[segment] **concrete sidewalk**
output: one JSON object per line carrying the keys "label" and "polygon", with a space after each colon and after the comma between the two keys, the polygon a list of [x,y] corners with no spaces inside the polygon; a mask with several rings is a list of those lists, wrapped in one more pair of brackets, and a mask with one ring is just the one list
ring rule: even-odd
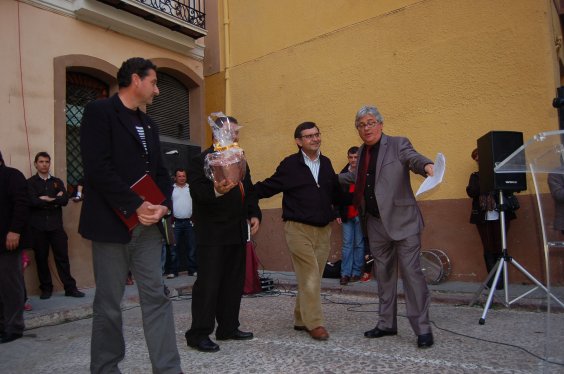
{"label": "concrete sidewalk", "polygon": [[[221,341],[218,353],[202,353],[187,347],[183,332],[191,325],[191,288],[195,278],[185,275],[165,281],[168,287],[179,292],[180,296],[172,298],[174,311],[176,340],[184,373],[227,374],[252,373],[295,374],[422,373],[564,373],[564,312],[553,313],[548,325],[547,314],[539,312],[547,300],[544,292],[536,291],[522,298],[509,308],[495,306],[488,312],[486,325],[478,324],[483,308],[466,306],[480,285],[458,282],[447,282],[432,286],[431,321],[436,344],[430,349],[417,349],[415,336],[408,322],[405,302],[398,301],[398,335],[378,339],[363,338],[364,331],[373,328],[378,320],[378,311],[375,281],[341,287],[338,279],[323,279],[323,307],[326,325],[331,335],[328,341],[321,342],[311,339],[307,333],[293,330],[293,311],[296,293],[294,273],[264,272],[262,276],[274,279],[276,290],[243,297],[240,316],[241,330],[254,332],[254,339],[247,341]],[[86,298],[76,299],[58,293],[48,300],[33,299],[34,310],[26,313],[27,330],[23,338],[0,347],[0,373],[88,373],[90,359],[91,311],[94,289],[86,289]],[[136,286],[127,286],[123,306],[123,329],[126,345],[126,356],[119,366],[123,373],[151,373],[151,367],[144,336]],[[515,297],[530,287],[511,284],[509,293]],[[562,298],[564,294],[560,288],[553,291]]]}
{"label": "concrete sidewalk", "polygon": [[[65,297],[63,292],[54,293],[50,299],[40,300],[37,295],[30,298],[34,310],[24,313],[26,329],[31,329],[87,318],[92,315],[92,305],[95,289],[81,289],[85,294],[84,298]],[[477,283],[447,281],[437,285],[429,285],[432,297],[432,303],[458,304],[467,305],[474,297],[481,285]],[[512,309],[538,310],[542,311],[546,310],[547,300],[547,294],[543,290],[538,289],[513,303],[510,302],[535,287],[530,285],[510,284],[509,289],[509,300]],[[339,279],[332,279],[322,278],[322,290],[334,294],[345,294],[371,296],[377,297],[377,284],[373,279],[367,282],[356,282],[343,287],[339,283]],[[297,283],[293,272],[260,271],[261,277],[273,279],[274,287],[279,290],[295,290]],[[179,277],[172,279],[162,279],[169,289],[174,289],[181,295],[189,295],[196,277],[181,273]],[[139,299],[136,285],[126,286],[122,307],[126,309],[138,304]],[[502,305],[505,300],[504,291],[495,291],[494,306]],[[561,301],[564,302],[564,287],[554,287],[550,292]],[[562,312],[564,309],[553,300],[551,306],[555,312]],[[478,305],[485,305],[487,294],[487,289],[478,300]],[[400,281],[398,287],[399,297],[403,298],[403,288]]]}

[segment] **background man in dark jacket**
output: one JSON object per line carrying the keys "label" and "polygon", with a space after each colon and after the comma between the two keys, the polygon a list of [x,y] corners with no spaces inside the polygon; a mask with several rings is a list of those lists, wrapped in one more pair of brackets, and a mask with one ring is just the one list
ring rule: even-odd
{"label": "background man in dark jacket", "polygon": [[52,248],[57,271],[65,290],[65,296],[78,297],[84,297],[84,293],[77,289],[76,282],[71,274],[68,253],[68,237],[63,227],[62,214],[62,207],[68,204],[68,196],[63,181],[49,174],[51,158],[47,152],[39,152],[35,157],[34,163],[37,173],[28,180],[28,187],[31,203],[31,225],[37,270],[41,292],[40,299],[49,299],[52,294],[53,286],[48,259],[50,246]]}
{"label": "background man in dark jacket", "polygon": [[[340,284],[343,285],[360,281],[365,263],[365,245],[362,221],[357,208],[352,203],[352,198],[355,188],[354,182],[343,187],[345,191],[345,198],[340,208],[340,212],[342,221],[342,255]],[[341,171],[341,173],[352,171],[356,167],[359,147],[353,146],[347,152],[348,163]]]}
{"label": "background man in dark jacket", "polygon": [[[472,209],[470,217],[470,223],[475,224],[479,234],[483,247],[483,255],[488,275],[496,266],[497,262],[502,255],[502,245],[501,224],[499,210],[499,199],[497,191],[481,191],[480,184],[479,172],[473,172],[470,176],[466,191],[468,196],[472,198]],[[505,214],[505,233],[508,234],[511,225],[511,221],[517,217],[514,210],[506,203]],[[495,288],[504,289],[504,276],[503,269]],[[472,159],[478,163],[479,157],[477,148],[472,151],[471,155]],[[488,282],[488,287],[492,287],[494,276]],[[510,196],[511,192],[507,192],[506,197]],[[551,194],[553,190],[551,187]]]}
{"label": "background man in dark jacket", "polygon": [[27,192],[26,179],[20,171],[6,166],[0,152],[0,289],[0,343],[7,343],[23,336],[24,326],[23,310],[24,306],[24,285],[22,269],[21,249],[30,247],[26,237],[29,214],[29,198]]}
{"label": "background man in dark jacket", "polygon": [[[96,290],[93,306],[93,314],[90,369],[92,373],[119,372],[118,364],[125,356],[125,344],[122,329],[122,315],[120,305],[129,268],[135,277],[139,291],[144,333],[154,373],[181,373],[180,360],[177,348],[172,306],[170,300],[165,296],[160,263],[161,253],[161,235],[157,225],[170,209],[171,182],[162,160],[157,126],[139,107],[151,103],[154,96],[158,95],[156,67],[151,61],[140,58],[131,58],[123,63],[117,74],[119,93],[110,98],[91,102],[86,107],[81,127],[81,151],[84,169],[84,199],[80,218],[79,231],[84,238],[92,240],[92,253]],[[163,205],[150,204],[129,187],[146,174],[151,177],[166,198]],[[136,213],[140,223],[130,231],[117,215],[116,210],[128,217]]]}
{"label": "background man in dark jacket", "polygon": [[320,130],[314,122],[305,122],[297,126],[294,135],[295,141],[299,149],[297,153],[289,156],[284,159],[271,177],[255,185],[259,198],[267,198],[281,192],[283,193],[282,205],[285,234],[298,284],[298,293],[294,313],[294,329],[308,331],[312,338],[318,340],[325,340],[329,338],[329,334],[324,326],[324,318],[321,306],[320,291],[320,284],[323,272],[330,250],[331,222],[336,219],[340,222],[338,211],[342,191],[330,160],[320,153],[321,138]]}
{"label": "background man in dark jacket", "polygon": [[[243,179],[240,183],[234,183],[226,179],[219,182],[213,182],[205,176],[204,161],[207,155],[214,152],[214,147],[210,147],[190,161],[187,171],[193,205],[193,219],[196,236],[196,255],[198,267],[197,279],[193,287],[192,300],[192,325],[185,335],[189,346],[202,352],[216,352],[220,347],[209,338],[214,329],[217,319],[216,339],[221,340],[247,340],[253,338],[253,333],[239,330],[239,312],[245,277],[245,244],[248,239],[247,224],[250,224],[250,233],[255,235],[260,225],[261,213],[248,166]],[[216,120],[217,126],[237,126],[237,120],[232,117],[221,117]]]}

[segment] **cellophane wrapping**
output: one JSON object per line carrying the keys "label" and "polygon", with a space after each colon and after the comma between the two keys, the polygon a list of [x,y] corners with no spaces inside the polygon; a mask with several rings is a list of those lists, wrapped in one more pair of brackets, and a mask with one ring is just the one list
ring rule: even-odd
{"label": "cellophane wrapping", "polygon": [[206,176],[211,180],[219,183],[224,180],[228,180],[234,183],[239,183],[244,177],[246,170],[246,159],[243,149],[239,147],[237,142],[240,126],[234,122],[229,120],[229,117],[220,112],[213,113],[208,116],[208,122],[214,134],[214,152],[207,155],[204,162],[204,168]]}

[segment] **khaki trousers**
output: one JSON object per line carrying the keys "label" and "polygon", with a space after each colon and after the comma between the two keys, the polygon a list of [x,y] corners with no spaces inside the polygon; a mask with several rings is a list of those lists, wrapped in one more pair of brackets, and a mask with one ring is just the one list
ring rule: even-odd
{"label": "khaki trousers", "polygon": [[330,251],[330,245],[331,227],[329,224],[323,227],[318,227],[287,220],[284,225],[286,241],[289,248],[292,261],[298,284],[298,293],[294,313],[294,324],[297,326],[304,326],[310,330],[320,326],[324,326],[324,319],[321,304],[320,290],[322,274]]}

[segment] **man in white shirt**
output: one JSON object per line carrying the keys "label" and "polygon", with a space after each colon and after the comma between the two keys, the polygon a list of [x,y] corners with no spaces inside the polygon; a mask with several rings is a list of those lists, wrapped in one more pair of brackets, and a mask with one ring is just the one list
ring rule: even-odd
{"label": "man in white shirt", "polygon": [[[173,187],[172,200],[174,221],[173,219],[174,229],[175,245],[171,246],[170,253],[171,266],[170,267],[171,273],[168,274],[167,278],[173,278],[178,276],[179,258],[179,253],[186,253],[187,257],[187,268],[189,277],[195,275],[197,270],[195,237],[191,218],[192,216],[192,199],[190,193],[190,189],[187,183],[187,177],[185,169],[176,169],[175,174],[175,183]],[[185,252],[180,251],[182,244],[186,248]]]}

